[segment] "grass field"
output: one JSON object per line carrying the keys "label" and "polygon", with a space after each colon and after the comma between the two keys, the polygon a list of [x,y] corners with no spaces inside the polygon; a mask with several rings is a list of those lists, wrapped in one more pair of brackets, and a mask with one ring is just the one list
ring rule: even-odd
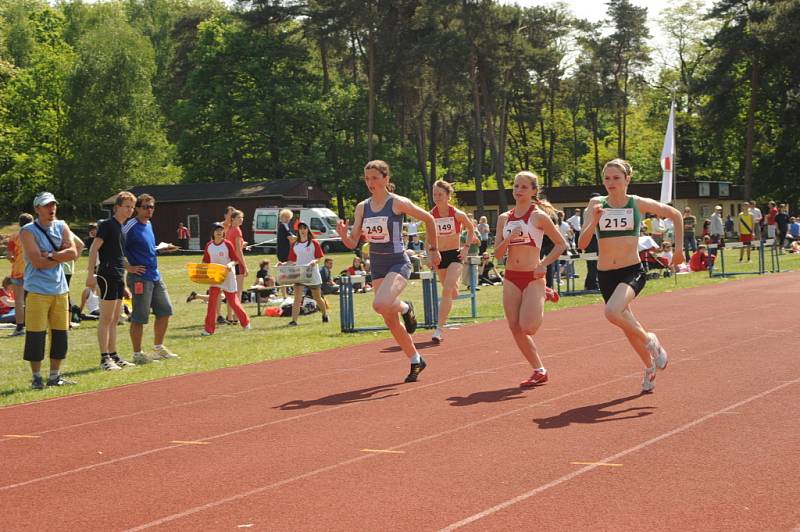
{"label": "grass field", "polygon": [[[29,365],[21,360],[24,337],[8,338],[8,330],[0,331],[0,405],[10,405],[40,399],[107,388],[183,374],[288,357],[338,347],[354,345],[389,336],[385,331],[350,334],[342,334],[339,329],[339,305],[337,296],[327,296],[331,306],[331,323],[322,324],[319,313],[300,317],[300,327],[287,327],[288,318],[257,317],[253,320],[253,331],[245,332],[237,326],[220,326],[213,336],[200,338],[206,306],[201,302],[185,303],[190,290],[203,290],[202,286],[191,283],[186,274],[185,263],[198,261],[198,256],[167,256],[160,257],[160,269],[169,290],[175,313],[170,322],[166,345],[182,358],[107,373],[99,369],[99,356],[96,337],[96,322],[84,321],[80,327],[71,331],[69,354],[63,368],[65,373],[78,382],[75,386],[59,389],[31,390]],[[709,278],[708,273],[693,273],[649,281],[642,297],[661,292],[679,290],[696,286],[730,282],[737,278]],[[478,322],[502,318],[501,287],[483,287],[478,294]],[[382,325],[382,320],[371,311],[372,294],[355,294],[356,326]],[[547,311],[601,302],[600,295],[582,295],[562,298],[557,305],[547,304]],[[738,250],[728,250],[726,256],[726,272],[756,271],[756,254],[752,263],[738,263]],[[123,357],[130,358],[131,352],[127,325],[118,326],[118,350]],[[412,281],[405,295],[416,303],[422,321],[422,281]],[[77,300],[85,278],[86,257],[82,257],[77,266],[72,288]],[[800,255],[781,255],[781,270],[800,268]],[[352,253],[329,254],[335,260],[334,271],[338,272],[350,264]],[[455,303],[451,316],[468,316],[469,300],[462,300]],[[152,347],[152,324],[145,328],[145,349]],[[248,255],[248,263],[254,272],[261,255]],[[582,288],[584,273],[583,262],[579,262],[577,285]],[[244,305],[250,315],[255,314],[255,303]],[[427,332],[417,332],[416,338],[427,338]]]}

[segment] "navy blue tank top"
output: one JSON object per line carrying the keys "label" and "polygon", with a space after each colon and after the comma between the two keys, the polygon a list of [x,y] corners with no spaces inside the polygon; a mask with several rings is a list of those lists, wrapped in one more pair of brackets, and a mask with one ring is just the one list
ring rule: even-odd
{"label": "navy blue tank top", "polygon": [[366,242],[370,244],[370,253],[387,254],[394,254],[404,252],[402,237],[402,226],[405,215],[393,213],[394,194],[390,194],[382,208],[377,211],[373,211],[370,206],[371,200],[367,200],[364,204],[362,226],[362,234]]}

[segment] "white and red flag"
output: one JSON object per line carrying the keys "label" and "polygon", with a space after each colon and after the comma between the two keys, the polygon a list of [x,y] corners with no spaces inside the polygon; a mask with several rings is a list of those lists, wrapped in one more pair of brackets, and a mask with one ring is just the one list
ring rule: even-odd
{"label": "white and red flag", "polygon": [[673,172],[675,153],[674,122],[674,116],[675,104],[673,100],[671,105],[667,128],[660,160],[663,173],[660,202],[665,203],[670,203],[673,199]]}

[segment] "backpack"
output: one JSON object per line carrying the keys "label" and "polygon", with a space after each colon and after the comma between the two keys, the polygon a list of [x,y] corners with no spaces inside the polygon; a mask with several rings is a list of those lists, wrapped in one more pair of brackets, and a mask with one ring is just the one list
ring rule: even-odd
{"label": "backpack", "polygon": [[[307,315],[319,311],[316,302],[312,298],[304,297],[300,312],[301,315]],[[288,298],[281,304],[281,317],[291,317],[292,314],[293,298]]]}

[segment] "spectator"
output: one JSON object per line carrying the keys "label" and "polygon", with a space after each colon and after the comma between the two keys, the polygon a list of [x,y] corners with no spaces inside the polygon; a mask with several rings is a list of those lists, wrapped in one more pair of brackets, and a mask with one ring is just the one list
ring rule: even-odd
{"label": "spectator", "polygon": [[22,213],[19,218],[19,224],[20,230],[10,236],[7,248],[7,259],[12,262],[10,279],[15,303],[15,319],[16,325],[15,329],[9,336],[25,336],[25,292],[23,284],[25,265],[24,253],[20,238],[21,228],[33,222],[33,216],[27,213]]}
{"label": "spectator", "polygon": [[11,281],[11,277],[5,277],[2,281],[2,285],[0,288],[0,323],[15,323],[15,302],[13,292],[13,286]]}
{"label": "spectator", "polygon": [[788,238],[792,240],[792,243],[796,242],[800,240],[800,218],[790,217],[790,222],[788,228]]}
{"label": "spectator", "polygon": [[672,220],[668,218],[664,217],[660,217],[664,228],[664,238],[674,243],[674,224]]}
{"label": "spectator", "polygon": [[773,240],[777,238],[777,231],[778,227],[776,218],[779,212],[775,202],[770,200],[768,203],[768,213],[766,217],[767,229],[767,238]]}
{"label": "spectator", "polygon": [[480,242],[479,253],[481,254],[485,253],[488,247],[489,235],[491,230],[486,216],[481,216],[479,221],[476,227],[478,232],[480,236]]}
{"label": "spectator", "polygon": [[357,256],[353,258],[351,265],[342,273],[350,276],[361,275],[365,277],[365,283],[354,283],[353,286],[354,291],[359,292],[366,292],[371,290],[370,280],[362,259]]}
{"label": "spectator", "polygon": [[189,229],[185,226],[183,222],[179,222],[177,230],[177,243],[178,247],[184,250],[188,249],[189,244],[190,234]]}
{"label": "spectator", "polygon": [[762,235],[761,226],[763,222],[763,216],[761,211],[754,200],[750,200],[749,203],[750,214],[752,215],[753,219],[752,232],[752,236],[753,240],[758,241],[762,240]]}
{"label": "spectator", "polygon": [[740,250],[740,255],[739,261],[740,263],[743,259],[745,252],[747,256],[747,262],[751,262],[751,243],[754,237],[755,227],[754,215],[752,214],[751,203],[745,202],[741,211],[738,216],[738,225],[739,241],[744,245]]}
{"label": "spectator", "polygon": [[[259,269],[256,273],[256,286],[271,288],[275,286],[275,281],[270,271],[270,260],[262,260],[259,264]],[[270,294],[274,293],[276,292],[272,290],[267,292]]]}
{"label": "spectator", "polygon": [[651,235],[656,242],[660,246],[664,240],[664,233],[665,229],[663,220],[658,215],[652,217],[652,230]]}
{"label": "spectator", "polygon": [[93,222],[88,224],[87,229],[88,237],[84,242],[85,248],[88,254],[91,247],[93,241],[96,236],[98,224]]}
{"label": "spectator", "polygon": [[672,263],[673,251],[672,247],[672,243],[668,241],[664,241],[661,248],[661,252],[656,256],[661,264],[666,266],[669,270],[670,274],[676,274],[676,267]]}
{"label": "spectator", "polygon": [[322,283],[321,287],[323,295],[334,294],[338,294],[340,289],[339,285],[333,280],[332,275],[333,259],[326,258],[320,271]]}
{"label": "spectator", "polygon": [[726,218],[724,225],[724,231],[725,236],[729,238],[733,238],[734,234],[735,227],[734,218],[729,214]]}
{"label": "spectator", "polygon": [[787,205],[785,204],[781,204],[776,219],[777,228],[778,228],[779,249],[783,250],[786,245],[788,228],[790,219],[788,212]]}
{"label": "spectator", "polygon": [[[71,279],[72,278],[75,266],[76,260],[63,262],[63,266],[68,290],[70,289]],[[72,238],[75,245],[78,258],[80,256],[85,247],[84,242],[76,235],[72,232]],[[75,316],[76,320],[71,318],[70,323],[70,328],[79,326],[78,320],[78,316]],[[72,304],[71,297],[68,291],[68,297],[70,308],[72,308]]]}
{"label": "spectator", "polygon": [[86,287],[92,290],[97,288],[101,297],[97,336],[99,344],[101,370],[114,371],[135,365],[119,356],[117,352],[117,336],[116,327],[122,312],[122,300],[131,296],[124,284],[125,256],[123,238],[123,226],[133,213],[136,198],[131,192],[123,191],[116,195],[113,211],[113,216],[100,223],[89,254],[88,265],[98,264],[96,275],[93,268],[87,268]]}
{"label": "spectator", "polygon": [[62,264],[78,257],[70,229],[64,221],[56,219],[57,200],[50,192],[41,192],[35,198],[33,204],[37,219],[21,228],[20,239],[26,258],[23,288],[27,291],[26,302],[26,332],[24,352],[24,359],[30,363],[32,374],[32,389],[43,389],[44,381],[40,372],[45,349],[47,329],[51,330],[50,361],[50,370],[47,386],[60,386],[76,384],[60,375],[60,367],[67,354],[68,346],[69,309],[67,284]]}
{"label": "spectator", "polygon": [[78,308],[78,312],[82,320],[99,320],[100,316],[101,301],[100,297],[97,293],[96,285],[95,288],[84,287],[81,296],[80,305]]}
{"label": "spectator", "polygon": [[[217,302],[221,292],[224,292],[228,307],[233,311],[243,329],[247,331],[251,329],[249,318],[241,305],[237,288],[237,278],[234,267],[237,260],[236,249],[230,241],[224,238],[226,232],[223,223],[215,222],[212,226],[211,238],[205,247],[202,262],[227,266],[228,272],[222,283],[210,286],[204,328],[200,336],[208,336],[214,334],[217,321]],[[232,228],[236,228],[236,210],[231,216]]]}
{"label": "spectator", "polygon": [[719,244],[723,243],[725,234],[724,225],[721,214],[722,214],[722,206],[720,205],[715,206],[714,211],[709,220],[710,223],[709,228],[709,234],[711,238],[711,242],[714,244]]}
{"label": "spectator", "polygon": [[689,251],[693,252],[697,250],[696,233],[695,235],[696,225],[696,217],[691,214],[691,208],[687,206],[684,209],[683,217],[684,239],[684,250],[686,255],[689,256]]}
{"label": "spectator", "polygon": [[305,222],[300,222],[297,227],[298,231],[298,236],[289,253],[288,261],[300,266],[313,267],[317,270],[317,275],[313,276],[309,284],[295,283],[293,292],[294,300],[292,308],[292,319],[288,325],[297,327],[306,287],[310,292],[312,297],[316,302],[319,309],[322,313],[322,323],[328,323],[327,303],[322,299],[321,284],[321,277],[318,272],[317,260],[323,258],[324,254],[321,247]]}
{"label": "spectator", "polygon": [[570,226],[573,236],[570,248],[577,249],[577,243],[580,233],[582,223],[581,208],[575,208],[571,217],[566,220]]}
{"label": "spectator", "polygon": [[496,268],[488,252],[484,252],[481,257],[479,284],[484,286],[495,285],[502,285],[503,279],[501,275]]}
{"label": "spectator", "polygon": [[416,235],[411,236],[410,240],[408,244],[408,249],[413,251],[418,252],[422,251],[423,245],[419,238],[419,234],[414,234]]}
{"label": "spectator", "polygon": [[[226,229],[224,238],[232,244],[234,252],[231,260],[235,262],[235,272],[238,301],[241,302],[245,278],[248,272],[244,256],[244,251],[246,243],[243,239],[243,235],[241,230],[241,226],[244,220],[244,214],[241,210],[235,209],[230,213],[230,226]],[[228,308],[227,315],[227,320],[229,324],[236,324],[234,319],[236,311],[233,307],[233,300],[225,294]]]}
{"label": "spectator", "polygon": [[[127,268],[127,285],[132,294],[132,308],[130,334],[133,350],[133,363],[144,364],[160,359],[179,358],[176,354],[171,352],[163,343],[168,327],[169,319],[173,312],[168,292],[158,269],[157,256],[158,252],[175,252],[178,248],[171,244],[156,247],[155,237],[150,220],[155,211],[155,200],[150,194],[142,194],[136,199],[135,216],[123,226],[124,250],[128,263]],[[152,353],[145,355],[142,350],[143,326],[148,323],[151,310],[155,314],[154,331],[154,347]]]}
{"label": "spectator", "polygon": [[696,252],[691,256],[689,263],[689,268],[691,272],[707,271],[712,263],[712,259],[708,255],[706,244],[701,244]]}

